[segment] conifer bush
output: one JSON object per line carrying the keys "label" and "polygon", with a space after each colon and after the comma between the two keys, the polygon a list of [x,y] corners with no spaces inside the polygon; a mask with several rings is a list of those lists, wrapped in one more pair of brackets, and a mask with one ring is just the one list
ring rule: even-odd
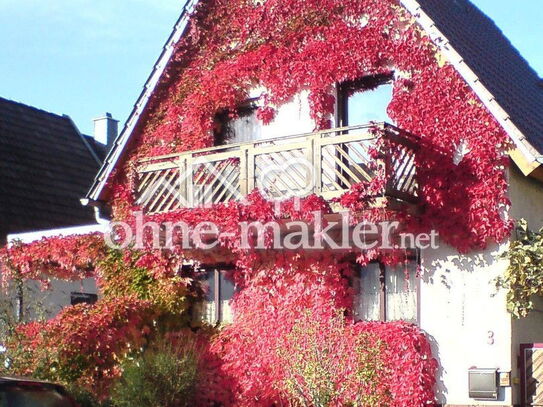
{"label": "conifer bush", "polygon": [[158,345],[146,351],[139,357],[124,363],[122,375],[113,388],[111,396],[111,401],[114,407],[132,407],[136,406],[157,407],[180,407],[191,406],[194,399],[198,375],[198,357],[194,343],[173,344],[163,339]]}

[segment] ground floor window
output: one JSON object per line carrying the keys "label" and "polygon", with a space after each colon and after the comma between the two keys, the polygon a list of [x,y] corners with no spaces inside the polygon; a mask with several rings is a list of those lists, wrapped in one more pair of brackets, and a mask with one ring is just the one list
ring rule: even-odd
{"label": "ground floor window", "polygon": [[71,292],[70,297],[70,301],[71,305],[84,304],[92,304],[96,303],[98,299],[98,294],[79,292]]}
{"label": "ground floor window", "polygon": [[377,321],[394,321],[401,320],[417,324],[418,316],[418,308],[417,271],[418,263],[416,259],[411,259],[406,263],[399,264],[395,266],[387,266],[378,262],[372,262],[365,266],[358,265],[353,282],[355,292],[354,303],[354,315],[356,320]]}
{"label": "ground floor window", "polygon": [[203,300],[195,304],[193,308],[193,322],[197,325],[204,323],[213,325],[222,324],[227,324],[233,322],[233,316],[230,303],[235,291],[234,283],[228,278],[227,274],[230,268],[225,266],[223,267],[207,267],[202,270],[200,279],[200,283],[204,293]]}

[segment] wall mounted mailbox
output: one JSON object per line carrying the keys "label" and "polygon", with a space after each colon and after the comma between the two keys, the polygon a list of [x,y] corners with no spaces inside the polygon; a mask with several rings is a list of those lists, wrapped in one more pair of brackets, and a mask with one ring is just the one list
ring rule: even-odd
{"label": "wall mounted mailbox", "polygon": [[498,400],[498,373],[497,369],[473,368],[469,370],[469,397],[478,400]]}

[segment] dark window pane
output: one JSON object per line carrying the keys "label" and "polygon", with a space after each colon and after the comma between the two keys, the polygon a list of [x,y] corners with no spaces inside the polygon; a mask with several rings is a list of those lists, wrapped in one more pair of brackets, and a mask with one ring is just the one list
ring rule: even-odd
{"label": "dark window pane", "polygon": [[244,107],[239,109],[237,118],[233,119],[229,118],[227,114],[220,115],[217,120],[216,141],[216,145],[233,144],[261,139],[262,135],[262,123],[257,117],[257,109],[253,107]]}
{"label": "dark window pane", "polygon": [[193,315],[192,314],[193,320],[196,324],[206,323],[211,324],[216,324],[215,290],[215,270],[207,270],[199,279],[204,295],[203,300],[194,304]]}
{"label": "dark window pane", "polygon": [[232,281],[226,277],[226,273],[224,271],[220,273],[220,285],[221,289],[220,294],[220,299],[221,305],[220,314],[221,323],[229,323],[233,322],[233,317],[230,302],[233,296],[235,291],[235,287]]}
{"label": "dark window pane", "polygon": [[204,290],[204,296],[205,300],[209,301],[213,301],[215,298],[215,270],[210,270],[205,272],[205,276],[203,277],[201,281],[203,290]]}
{"label": "dark window pane", "polygon": [[221,272],[220,275],[220,285],[221,289],[220,296],[221,301],[226,301],[231,300],[233,296],[235,291],[235,287],[233,283],[227,276],[225,272]]}

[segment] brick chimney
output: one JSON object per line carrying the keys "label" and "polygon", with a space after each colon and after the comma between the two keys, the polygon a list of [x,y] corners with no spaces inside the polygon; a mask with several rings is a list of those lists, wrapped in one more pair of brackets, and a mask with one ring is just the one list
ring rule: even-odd
{"label": "brick chimney", "polygon": [[94,139],[98,142],[109,147],[112,145],[118,134],[118,125],[119,121],[114,119],[110,113],[105,113],[105,115],[101,117],[94,119]]}

